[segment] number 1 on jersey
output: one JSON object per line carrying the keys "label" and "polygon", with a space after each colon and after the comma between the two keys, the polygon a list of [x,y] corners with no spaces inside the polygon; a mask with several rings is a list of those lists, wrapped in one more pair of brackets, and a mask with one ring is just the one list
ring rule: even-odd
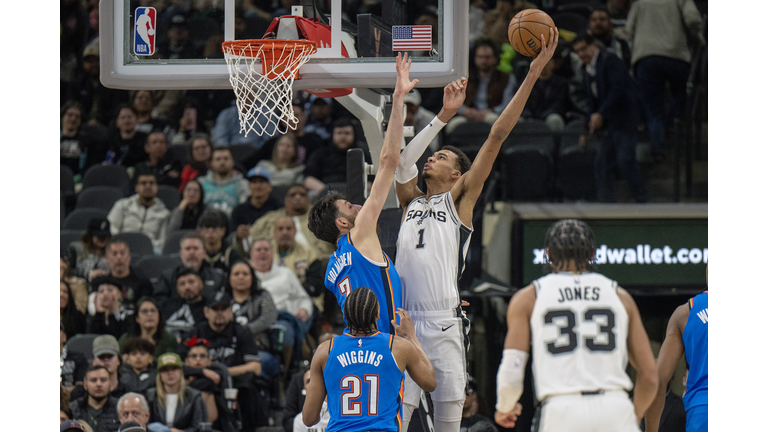
{"label": "number 1 on jersey", "polygon": [[418,231],[419,238],[418,243],[416,246],[417,250],[419,248],[424,248],[425,244],[423,242],[423,236],[425,229],[422,229]]}

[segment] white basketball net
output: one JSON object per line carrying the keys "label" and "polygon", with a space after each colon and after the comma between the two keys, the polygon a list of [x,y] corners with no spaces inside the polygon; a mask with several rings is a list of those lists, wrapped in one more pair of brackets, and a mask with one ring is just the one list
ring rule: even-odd
{"label": "white basketball net", "polygon": [[[240,46],[224,45],[223,49],[230,76],[230,82],[237,97],[237,105],[241,131],[246,137],[251,130],[261,137],[265,133],[269,136],[286,133],[288,127],[295,129],[299,121],[294,114],[292,104],[294,72],[309,60],[309,55],[315,52],[316,48],[312,45],[294,44],[283,47],[274,43],[260,41],[260,43],[247,44]],[[267,58],[263,66],[262,61]]]}

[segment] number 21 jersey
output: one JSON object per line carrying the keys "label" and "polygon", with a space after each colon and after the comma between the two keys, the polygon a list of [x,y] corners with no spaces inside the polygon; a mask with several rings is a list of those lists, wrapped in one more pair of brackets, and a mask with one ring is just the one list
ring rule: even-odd
{"label": "number 21 jersey", "polygon": [[536,298],[530,321],[534,380],[537,399],[541,401],[549,397],[563,394],[605,390],[631,390],[632,384],[626,370],[628,359],[627,342],[629,317],[626,310],[617,293],[617,283],[600,274],[588,272],[560,272],[545,276],[533,282],[536,292]]}

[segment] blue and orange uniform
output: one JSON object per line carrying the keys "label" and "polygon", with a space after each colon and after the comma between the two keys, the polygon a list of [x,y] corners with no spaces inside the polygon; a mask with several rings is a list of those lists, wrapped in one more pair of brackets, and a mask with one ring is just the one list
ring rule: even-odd
{"label": "blue and orange uniform", "polygon": [[706,291],[688,300],[689,314],[682,336],[684,347],[685,355],[689,370],[686,386],[686,393],[683,398],[686,414],[686,432],[708,431],[708,292]]}
{"label": "blue and orange uniform", "polygon": [[[389,321],[396,318],[396,310],[402,307],[402,299],[400,278],[390,258],[382,251],[385,261],[384,263],[374,263],[362,255],[352,243],[349,233],[338,240],[338,248],[330,258],[325,277],[325,286],[334,293],[343,312],[346,296],[356,288],[363,286],[370,288],[375,294],[380,306],[380,317],[377,322],[378,328],[381,332],[390,334],[396,332]],[[346,327],[345,332],[350,330]]]}
{"label": "blue and orange uniform", "polygon": [[402,420],[403,373],[399,368],[392,352],[395,335],[377,332],[370,336],[353,336],[348,333],[333,338],[330,343],[328,357],[323,372],[327,396],[327,404],[330,417],[326,432],[359,432],[400,431]]}

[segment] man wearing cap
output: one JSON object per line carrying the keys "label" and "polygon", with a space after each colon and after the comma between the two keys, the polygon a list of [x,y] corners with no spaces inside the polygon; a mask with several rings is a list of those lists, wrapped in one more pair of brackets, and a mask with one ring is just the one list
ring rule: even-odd
{"label": "man wearing cap", "polygon": [[92,366],[87,370],[84,386],[87,395],[73,400],[71,404],[72,411],[74,418],[83,419],[93,428],[94,432],[113,432],[118,430],[120,423],[118,419],[117,408],[117,403],[118,399],[110,396],[110,374],[104,366]]}
{"label": "man wearing cap", "polygon": [[199,275],[192,270],[186,268],[178,273],[176,281],[176,291],[178,296],[170,297],[161,305],[162,314],[166,317],[165,330],[174,334],[179,342],[186,338],[186,334],[193,329],[196,324],[205,321],[204,307],[205,303],[202,293],[203,287],[203,282]]}
{"label": "man wearing cap", "polygon": [[228,223],[227,218],[221,211],[215,210],[209,210],[204,213],[198,224],[198,231],[204,240],[205,257],[204,259],[208,266],[228,274],[231,263],[241,259],[240,254],[224,241],[224,237],[226,233]]}
{"label": "man wearing cap", "polygon": [[[237,206],[233,211],[231,217],[233,226],[236,227],[236,231],[233,235],[233,240],[249,243],[250,229],[254,222],[265,214],[270,211],[278,210],[282,206],[281,202],[270,195],[272,191],[271,179],[268,170],[262,167],[254,167],[247,172],[248,187],[250,191],[250,196],[249,200]],[[249,250],[249,244],[241,245],[242,250]]]}
{"label": "man wearing cap", "polygon": [[[254,426],[264,425],[268,415],[260,396],[253,386],[254,375],[262,375],[262,365],[253,336],[248,329],[233,321],[232,305],[233,301],[230,295],[224,292],[219,292],[208,298],[204,311],[207,320],[196,325],[190,336],[207,340],[210,359],[226,366],[230,375],[233,379],[234,386],[239,389],[238,398],[241,406],[255,407],[251,412],[243,412],[243,422],[244,430],[253,430]],[[180,344],[178,350],[185,356],[189,349],[186,345]]]}
{"label": "man wearing cap", "polygon": [[145,432],[146,430],[145,428],[141,426],[138,422],[132,421],[128,421],[128,422],[121,424],[120,429],[119,427],[118,432]]}
{"label": "man wearing cap", "polygon": [[138,393],[127,393],[118,400],[117,409],[118,415],[121,425],[119,432],[133,432],[144,431],[150,418],[149,406],[144,396]]}
{"label": "man wearing cap", "polygon": [[[112,397],[119,398],[127,391],[123,383],[119,382],[119,369],[121,365],[121,360],[119,356],[119,345],[117,339],[111,335],[102,335],[97,337],[93,340],[92,349],[93,358],[91,362],[93,366],[101,366],[105,367],[109,374],[109,390]],[[70,396],[72,400],[82,397],[86,394],[84,385],[77,385],[72,391]]]}
{"label": "man wearing cap", "polygon": [[189,33],[185,16],[181,14],[173,15],[168,24],[167,39],[158,45],[158,51],[160,54],[160,58],[167,59],[195,59],[200,58],[200,53],[196,51],[193,45],[189,40]]}
{"label": "man wearing cap", "polygon": [[60,432],[65,432],[84,431],[85,429],[79,421],[75,420],[66,420],[60,424]]}
{"label": "man wearing cap", "polygon": [[71,273],[75,276],[89,280],[96,276],[95,272],[102,271],[108,268],[105,256],[105,249],[111,238],[110,225],[108,219],[99,217],[90,219],[86,230],[81,239],[70,243],[67,254],[73,267]]}
{"label": "man wearing cap", "polygon": [[211,166],[205,177],[198,178],[203,189],[204,193],[204,203],[208,206],[222,211],[229,217],[236,206],[246,201],[249,195],[248,182],[244,179],[242,174],[234,170],[235,165],[233,157],[229,148],[225,147],[215,147],[212,154]]}
{"label": "man wearing cap", "polygon": [[224,283],[224,275],[218,270],[212,267],[205,261],[206,255],[204,244],[205,241],[199,232],[191,232],[184,235],[180,241],[179,257],[181,260],[182,264],[175,268],[164,271],[161,277],[153,280],[154,288],[154,298],[161,302],[172,297],[180,298],[176,288],[178,275],[182,272],[188,269],[198,275],[203,282],[203,288],[202,295],[206,296],[220,290]]}

